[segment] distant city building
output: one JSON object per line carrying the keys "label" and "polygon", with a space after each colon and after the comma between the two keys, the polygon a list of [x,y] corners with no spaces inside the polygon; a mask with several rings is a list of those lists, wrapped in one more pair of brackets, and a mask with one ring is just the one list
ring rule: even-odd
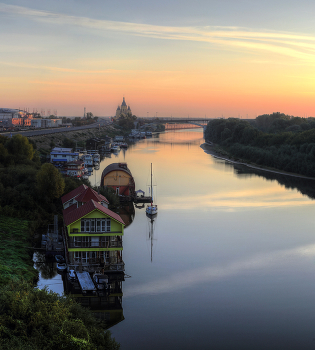
{"label": "distant city building", "polygon": [[0,108],[0,126],[5,128],[20,127],[33,127],[38,128],[57,127],[62,126],[62,119],[57,119],[40,118],[40,114],[36,112],[32,113],[22,111],[18,109]]}
{"label": "distant city building", "polygon": [[126,115],[130,113],[131,115],[132,113],[129,105],[128,107],[125,101],[125,99],[123,96],[123,101],[121,105],[122,106],[118,106],[116,112],[116,116],[117,118],[121,116],[119,115]]}
{"label": "distant city building", "polygon": [[18,109],[0,108],[0,119],[1,121],[14,118],[18,118],[22,116],[22,111],[21,113]]}
{"label": "distant city building", "polygon": [[22,126],[26,126],[30,125],[30,119],[32,118],[28,118],[25,113],[17,109],[1,108],[0,109],[0,125],[7,128],[9,127]]}

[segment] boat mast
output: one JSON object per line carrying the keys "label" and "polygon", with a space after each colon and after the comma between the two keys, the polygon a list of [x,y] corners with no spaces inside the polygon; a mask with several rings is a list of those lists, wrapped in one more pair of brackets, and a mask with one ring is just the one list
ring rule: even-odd
{"label": "boat mast", "polygon": [[152,180],[152,162],[151,165],[151,208],[153,204],[153,195]]}

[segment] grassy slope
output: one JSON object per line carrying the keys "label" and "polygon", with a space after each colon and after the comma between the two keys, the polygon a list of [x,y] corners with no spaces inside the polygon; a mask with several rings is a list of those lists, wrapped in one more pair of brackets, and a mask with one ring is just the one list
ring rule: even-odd
{"label": "grassy slope", "polygon": [[32,251],[27,249],[30,244],[28,240],[28,232],[29,230],[27,221],[14,218],[4,217],[0,217],[0,240],[1,244],[0,249],[0,285],[6,284],[11,280],[19,280],[22,278],[27,281],[33,282],[39,276],[33,265],[32,258]]}

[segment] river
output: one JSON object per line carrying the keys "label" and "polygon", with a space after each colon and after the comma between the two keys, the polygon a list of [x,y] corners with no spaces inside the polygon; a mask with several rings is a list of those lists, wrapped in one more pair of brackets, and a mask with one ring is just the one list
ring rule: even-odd
{"label": "river", "polygon": [[[103,160],[90,178],[92,184],[99,184],[102,171],[111,162],[126,162],[135,179],[136,189],[146,190],[147,195],[150,181],[150,164],[153,164],[154,196],[158,204],[159,212],[152,226],[143,209],[135,208],[133,220],[125,230],[123,241],[123,258],[127,275],[123,284],[122,300],[124,320],[109,329],[124,350],[144,349],[310,349],[315,347],[315,260],[314,201],[311,197],[315,183],[251,170],[215,158],[200,147],[204,142],[201,128],[165,133],[140,141],[126,150]],[[61,276],[42,272],[39,284],[59,293],[63,292]]]}

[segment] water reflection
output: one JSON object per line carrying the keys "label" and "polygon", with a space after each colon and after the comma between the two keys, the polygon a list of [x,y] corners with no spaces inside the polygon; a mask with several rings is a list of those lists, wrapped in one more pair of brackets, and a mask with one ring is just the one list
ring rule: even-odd
{"label": "water reflection", "polygon": [[123,220],[125,224],[125,229],[133,222],[135,215],[135,211],[134,204],[131,202],[130,202],[125,205],[120,206],[118,209],[118,213]]}
{"label": "water reflection", "polygon": [[[250,178],[254,176],[263,178],[269,181],[276,181],[287,189],[295,189],[304,195],[306,195],[310,198],[315,199],[315,179],[303,178],[303,177],[281,174],[263,169],[259,169],[241,164],[234,163],[218,158],[213,158],[215,163],[220,165],[224,164],[225,169],[229,171],[233,170],[236,176],[241,179],[246,179]],[[211,149],[209,152],[207,149],[207,145],[203,143],[202,147],[206,153],[211,153]]]}
{"label": "water reflection", "polygon": [[54,258],[46,258],[45,253],[39,251],[35,251],[33,256],[34,266],[39,272],[42,279],[47,280],[54,278],[57,274],[56,262]]}
{"label": "water reflection", "polygon": [[130,288],[125,291],[125,297],[132,297],[147,294],[157,294],[174,292],[180,290],[193,288],[197,285],[203,283],[243,274],[247,272],[254,271],[258,272],[268,268],[277,267],[282,264],[287,264],[289,260],[291,265],[294,265],[296,259],[305,258],[303,259],[313,260],[315,256],[315,244],[305,245],[293,249],[281,250],[263,254],[258,254],[248,258],[234,261],[223,266],[211,266],[192,270],[188,270],[175,274],[170,275],[166,278],[157,280]]}
{"label": "water reflection", "polygon": [[315,178],[314,180],[301,177],[297,177],[279,174],[266,171],[262,170],[254,169],[241,165],[235,164],[233,166],[235,170],[235,174],[240,178],[247,178],[252,176],[256,176],[261,177],[269,181],[277,181],[281,185],[282,185],[287,189],[297,189],[301,193],[315,200]]}
{"label": "water reflection", "polygon": [[201,195],[186,195],[179,197],[181,198],[170,196],[168,202],[160,205],[164,210],[173,211],[199,209],[203,211],[210,210],[223,210],[234,211],[238,209],[255,208],[289,207],[302,206],[313,206],[313,203],[310,202],[301,197],[298,193],[293,192],[288,195],[283,188],[272,189],[274,188],[267,189],[255,189],[227,191],[220,191],[216,193],[209,193]]}
{"label": "water reflection", "polygon": [[153,244],[155,239],[154,238],[154,232],[155,226],[156,216],[151,216],[147,214],[146,214],[148,221],[148,241],[150,245],[150,252],[151,264],[153,260]]}
{"label": "water reflection", "polygon": [[88,307],[92,312],[94,316],[104,322],[107,329],[124,320],[122,301],[123,292],[122,291],[122,284],[124,280],[124,273],[109,272],[103,275],[106,280],[106,287],[100,293],[100,291],[82,294],[81,288],[77,279],[71,280],[68,274],[63,274],[62,278],[64,287],[65,294],[71,294],[72,299],[73,298],[84,307]]}

